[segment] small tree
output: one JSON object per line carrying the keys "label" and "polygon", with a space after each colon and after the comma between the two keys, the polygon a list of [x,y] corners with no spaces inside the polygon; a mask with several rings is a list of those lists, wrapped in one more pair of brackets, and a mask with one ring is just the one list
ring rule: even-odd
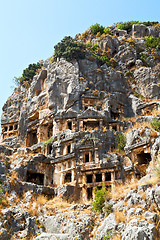
{"label": "small tree", "polygon": [[117,148],[120,152],[120,150],[124,150],[125,144],[126,146],[126,138],[123,134],[119,133],[116,137],[115,141],[116,141]]}
{"label": "small tree", "polygon": [[155,118],[154,118],[151,123],[151,125],[156,131],[160,131],[160,120],[159,120]]}
{"label": "small tree", "polygon": [[90,28],[93,34],[95,35],[99,32],[101,34],[103,34],[105,29],[105,27],[97,23],[93,25],[90,27]]}
{"label": "small tree", "polygon": [[33,78],[39,68],[40,69],[42,66],[43,65],[39,62],[31,64],[27,67],[27,68],[23,70],[23,72],[22,76],[17,78],[18,77],[14,77],[14,81],[17,85],[21,85],[27,88],[29,87],[33,79]]}
{"label": "small tree", "polygon": [[120,23],[117,25],[117,29],[124,30],[125,30],[129,33],[132,29],[132,25],[135,24],[139,24],[139,21],[127,21],[129,22],[124,22]]}
{"label": "small tree", "polygon": [[104,207],[105,200],[108,193],[109,192],[105,189],[105,185],[103,185],[101,189],[99,189],[96,187],[94,191],[95,196],[91,204],[92,204],[92,208],[97,212],[102,212],[102,208]]}
{"label": "small tree", "polygon": [[73,38],[69,36],[67,36],[60,42],[56,45],[54,47],[54,53],[53,57],[56,59],[62,57],[63,57],[68,61],[70,61],[74,59],[83,59],[85,56],[85,51],[84,53],[85,47],[82,43],[75,42]]}

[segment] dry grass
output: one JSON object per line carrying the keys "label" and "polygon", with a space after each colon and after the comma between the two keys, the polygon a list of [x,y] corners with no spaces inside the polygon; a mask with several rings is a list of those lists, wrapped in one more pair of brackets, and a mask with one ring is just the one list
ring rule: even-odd
{"label": "dry grass", "polygon": [[141,122],[143,123],[137,122],[134,123],[132,128],[129,128],[124,132],[127,133],[134,129],[143,128],[147,128],[145,127],[151,128],[150,123],[146,122]]}
{"label": "dry grass", "polygon": [[11,184],[14,185],[15,185],[16,180],[17,182],[18,176],[17,172],[13,171],[11,173]]}
{"label": "dry grass", "polygon": [[157,116],[160,112],[160,109],[153,109],[151,112],[152,117],[153,116]]}
{"label": "dry grass", "polygon": [[39,212],[39,207],[43,206],[47,203],[48,199],[48,198],[42,195],[40,195],[37,197],[32,198],[32,201],[30,203],[28,208],[28,212],[29,212],[31,216],[38,216]]}
{"label": "dry grass", "polygon": [[122,238],[120,234],[114,236],[113,235],[112,240],[121,240],[121,238]]}
{"label": "dry grass", "polygon": [[115,186],[112,192],[112,199],[116,201],[116,200],[123,199],[127,194],[130,190],[135,189],[136,189],[139,184],[138,185],[138,180],[134,178],[132,178],[131,181],[127,182],[124,184],[119,184]]}
{"label": "dry grass", "polygon": [[117,210],[113,213],[115,214],[115,219],[117,223],[123,222],[124,224],[126,221],[126,217],[123,212]]}
{"label": "dry grass", "polygon": [[34,216],[38,216],[39,212],[38,214],[38,204],[34,204],[36,205],[34,207],[31,201],[28,208],[28,213],[29,211],[30,215],[34,217]]}
{"label": "dry grass", "polygon": [[56,197],[46,202],[46,209],[48,210],[46,214],[49,215],[51,215],[55,214],[55,208],[57,208],[63,212],[67,211],[66,208],[70,207],[73,203],[72,204],[67,202],[67,201],[62,200],[61,198]]}
{"label": "dry grass", "polygon": [[155,203],[152,203],[150,206],[150,210],[156,212],[157,211],[157,207]]}
{"label": "dry grass", "polygon": [[146,201],[146,192],[141,192],[140,194],[142,199]]}
{"label": "dry grass", "polygon": [[151,131],[151,135],[150,136],[154,138],[158,137],[159,135],[159,133],[155,131]]}
{"label": "dry grass", "polygon": [[2,216],[2,212],[1,211],[7,207],[9,206],[8,202],[6,198],[5,198],[3,199],[2,200],[0,206],[0,213]]}

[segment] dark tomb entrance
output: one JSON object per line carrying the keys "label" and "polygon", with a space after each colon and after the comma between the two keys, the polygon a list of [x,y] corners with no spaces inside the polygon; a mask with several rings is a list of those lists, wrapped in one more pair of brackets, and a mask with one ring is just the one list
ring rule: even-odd
{"label": "dark tomb entrance", "polygon": [[40,185],[44,185],[44,174],[39,173],[35,173],[28,171],[27,172],[27,182],[36,183],[34,184]]}
{"label": "dark tomb entrance", "polygon": [[145,164],[149,164],[150,160],[151,162],[151,157],[150,153],[146,153],[142,152],[143,153],[137,154],[138,164],[140,165]]}
{"label": "dark tomb entrance", "polygon": [[91,187],[92,188],[87,188],[87,200],[88,200],[92,199],[93,195],[93,188]]}
{"label": "dark tomb entrance", "polygon": [[68,183],[71,182],[71,173],[67,173],[64,180],[64,183]]}

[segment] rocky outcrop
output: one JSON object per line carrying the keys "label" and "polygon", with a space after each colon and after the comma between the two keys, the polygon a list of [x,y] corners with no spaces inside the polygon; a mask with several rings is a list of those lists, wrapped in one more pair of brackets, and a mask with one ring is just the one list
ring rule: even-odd
{"label": "rocky outcrop", "polygon": [[[159,62],[160,56],[158,48],[147,49],[144,36],[159,37],[159,26],[132,25],[132,31],[112,29],[110,34],[96,35],[92,34],[91,29],[81,35],[76,36],[77,42],[87,44],[84,59],[74,59],[70,62],[60,57],[54,62],[52,58],[44,61],[42,69],[37,72],[28,88],[21,86],[17,87],[4,105],[1,121],[2,129],[2,140],[0,144],[0,176],[4,186],[1,186],[0,199],[6,208],[2,212],[0,239],[9,239],[13,235],[15,239],[29,239],[34,235],[36,240],[47,239],[75,239],[79,240],[92,239],[99,240],[119,236],[124,240],[156,239],[158,235],[160,203],[160,188],[158,184],[152,182],[156,170],[159,166],[159,151],[160,147],[159,130],[152,123],[159,120],[160,101],[158,101],[160,93],[159,84]],[[63,198],[67,202],[76,201],[86,202],[93,198],[95,187],[100,188],[105,184],[108,189],[114,190],[118,184],[122,187],[125,181],[132,183],[131,178],[139,179],[139,187],[134,187],[123,196],[113,197],[113,190],[110,198],[99,215],[93,211],[90,204],[74,204],[69,207],[54,206],[49,200],[56,196],[61,202]],[[47,200],[42,207],[42,201],[43,195],[47,196]],[[5,202],[4,193],[7,197],[9,203]]]}

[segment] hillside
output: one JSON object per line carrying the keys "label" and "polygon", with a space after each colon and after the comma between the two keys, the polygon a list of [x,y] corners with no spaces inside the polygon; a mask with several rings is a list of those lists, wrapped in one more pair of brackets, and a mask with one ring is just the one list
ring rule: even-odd
{"label": "hillside", "polygon": [[159,239],[160,193],[159,181],[160,177],[159,153],[160,149],[160,28],[159,22],[136,22],[120,23],[107,28],[96,24],[92,26],[82,34],[77,34],[74,39],[70,37],[66,37],[55,46],[53,56],[36,64],[31,64],[23,72],[22,76],[15,79],[17,86],[3,107],[3,113],[1,118],[2,138],[0,145],[0,163],[1,183],[0,187],[1,215],[0,225],[1,223],[0,239],[33,239],[37,240],[68,239],[80,240],[91,239],[103,240],[107,239],[138,240],[150,240]]}

